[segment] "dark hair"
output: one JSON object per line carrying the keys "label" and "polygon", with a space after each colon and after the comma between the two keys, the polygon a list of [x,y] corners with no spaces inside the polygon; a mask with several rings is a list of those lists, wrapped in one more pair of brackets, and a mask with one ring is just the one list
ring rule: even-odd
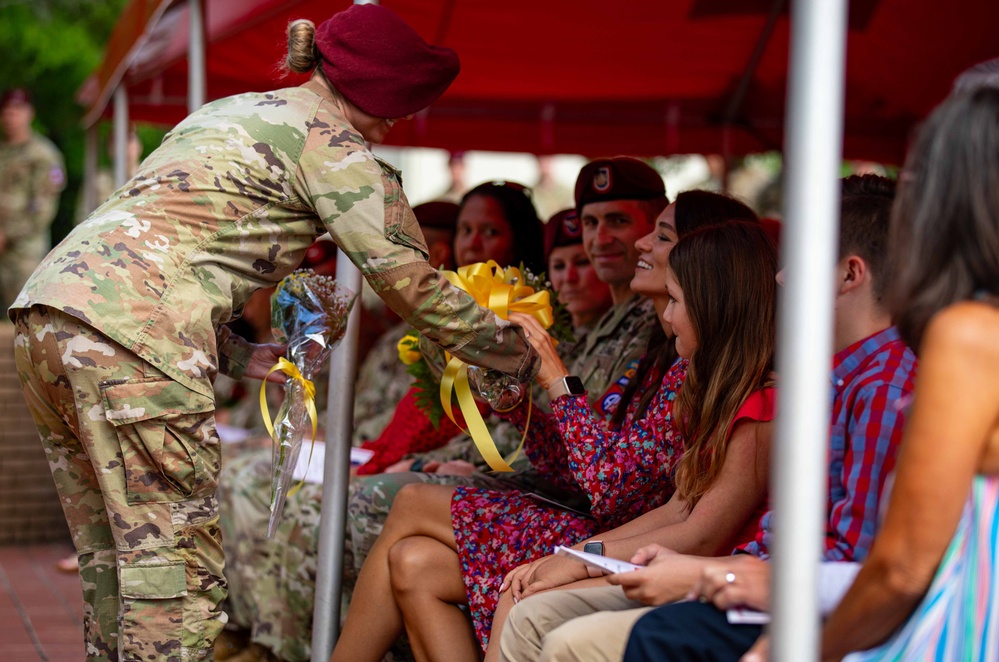
{"label": "dark hair", "polygon": [[[490,181],[478,185],[465,193],[461,200],[461,207],[472,197],[479,196],[491,198],[499,204],[505,219],[511,228],[514,238],[515,261],[521,262],[538,277],[547,269],[543,251],[544,243],[543,228],[530,197],[530,189],[516,182],[498,181]],[[518,266],[514,264],[501,267]]]}
{"label": "dark hair", "polygon": [[669,204],[668,198],[664,195],[659,197],[635,201],[645,214],[649,225],[654,224],[655,220]]}
{"label": "dark hair", "polygon": [[679,193],[676,198],[675,221],[678,236],[682,237],[700,228],[715,224],[723,220],[741,220],[758,223],[759,219],[756,213],[744,203],[733,197],[724,194],[703,190],[690,190]]}
{"label": "dark hair", "polygon": [[[674,215],[677,234],[680,238],[700,228],[732,220],[741,220],[758,223],[758,217],[748,206],[733,197],[705,190],[690,190],[678,194],[675,203]],[[611,424],[622,425],[629,404],[641,388],[650,372],[662,376],[677,358],[674,343],[665,333],[660,323],[656,323],[652,329],[645,352],[639,364],[635,375],[622,392],[621,400],[611,418]],[[648,389],[643,393],[636,412],[636,418],[642,417],[659,389]]]}
{"label": "dark hair", "polygon": [[971,298],[978,290],[999,294],[999,88],[978,87],[952,96],[938,106],[921,129],[900,177],[900,190],[892,215],[890,261],[894,278],[888,297],[889,307],[903,338],[912,349],[918,350],[924,330],[932,317],[940,310],[954,303]]}
{"label": "dark hair", "polygon": [[699,229],[680,239],[670,254],[669,264],[683,293],[687,313],[697,337],[697,346],[691,357],[683,385],[674,404],[674,419],[684,440],[685,450],[677,465],[675,482],[677,492],[691,509],[715,481],[724,462],[730,429],[738,411],[750,395],[770,383],[776,342],[777,252],[772,240],[759,223],[736,221]]}
{"label": "dark hair", "polygon": [[877,175],[869,174],[861,176],[855,175],[841,180],[841,218],[839,234],[839,259],[855,254],[863,259],[872,275],[872,292],[876,302],[881,302],[888,283],[887,268],[888,239],[892,206],[897,186],[893,180]]}

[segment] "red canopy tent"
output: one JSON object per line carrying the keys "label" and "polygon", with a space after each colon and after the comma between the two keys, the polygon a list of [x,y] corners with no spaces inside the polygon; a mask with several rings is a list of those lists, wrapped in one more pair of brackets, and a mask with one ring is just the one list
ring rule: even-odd
{"label": "red canopy tent", "polygon": [[[784,0],[637,0],[610,5],[592,0],[507,0],[502,3],[474,0],[383,0],[429,40],[458,50],[463,70],[446,95],[412,122],[400,124],[390,135],[388,144],[463,149],[595,154],[744,153],[782,148],[789,22]],[[844,154],[851,158],[900,162],[911,127],[946,94],[954,75],[971,64],[999,54],[999,5],[991,0],[963,0],[947,3],[900,0],[854,0],[851,5],[848,47]],[[131,119],[173,124],[187,114],[187,3],[183,0],[133,0],[123,15],[93,86],[86,121],[90,125],[105,114],[114,87],[122,82],[128,87]],[[299,79],[282,79],[276,68],[284,53],[284,29],[289,19],[303,17],[319,22],[349,4],[349,0],[204,0],[207,43],[207,99],[298,83]]]}

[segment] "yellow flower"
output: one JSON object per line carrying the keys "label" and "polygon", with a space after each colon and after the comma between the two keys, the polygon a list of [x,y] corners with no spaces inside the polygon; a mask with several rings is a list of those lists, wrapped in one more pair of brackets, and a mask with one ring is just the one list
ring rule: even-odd
{"label": "yellow flower", "polygon": [[419,337],[407,334],[401,338],[397,345],[397,349],[400,361],[407,366],[412,365],[419,361],[422,356],[418,348]]}

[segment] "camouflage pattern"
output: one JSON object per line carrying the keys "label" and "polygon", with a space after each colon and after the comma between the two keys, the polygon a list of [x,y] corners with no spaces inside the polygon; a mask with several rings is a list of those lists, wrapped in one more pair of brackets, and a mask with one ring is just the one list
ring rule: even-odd
{"label": "camouflage pattern", "polygon": [[[348,542],[351,546],[355,571],[359,572],[371,549],[381,532],[392,505],[401,488],[410,483],[421,483],[452,486],[468,486],[499,491],[517,490],[536,493],[554,501],[582,510],[589,508],[586,497],[582,494],[568,493],[552,484],[536,471],[522,452],[511,465],[516,472],[511,474],[486,474],[487,468],[467,435],[459,435],[446,446],[452,457],[442,453],[443,448],[417,457],[433,457],[435,453],[441,462],[450,459],[467,459],[473,455],[478,459],[476,471],[468,476],[415,472],[392,473],[360,477],[352,482],[348,503]],[[498,448],[504,450],[494,430],[494,435]],[[514,448],[520,441],[520,434],[516,433]],[[512,425],[509,430],[516,432]]]}
{"label": "camouflage pattern", "polygon": [[0,303],[5,311],[14,301],[24,284],[50,248],[49,228],[56,214],[60,193],[65,185],[65,170],[62,156],[54,145],[45,137],[32,133],[28,142],[19,144],[0,143],[0,231],[6,243],[0,250]]}
{"label": "camouflage pattern", "polygon": [[586,336],[584,346],[575,362],[568,364],[570,373],[579,376],[587,390],[591,405],[595,405],[600,397],[612,383],[626,373],[628,367],[643,356],[652,330],[659,322],[651,299],[634,294],[628,301],[615,305],[603,316]]}
{"label": "camouflage pattern", "polygon": [[497,369],[525,381],[533,377],[540,361],[520,330],[475,304],[473,298],[451,286],[427,261],[427,246],[403,192],[398,172],[372,155],[355,129],[347,122],[329,91],[312,81],[301,87],[232,96],[206,105],[173,128],[132,178],[46,257],[15,303],[17,309],[39,303],[60,309],[104,333],[191,390],[212,397],[211,380],[218,371],[240,378],[249,354],[245,340],[217,334],[220,325],[238,315],[253,290],[276,283],[295,268],[312,242],[327,230],[385,302],[412,326],[468,362]]}
{"label": "camouflage pattern", "polygon": [[79,559],[84,602],[84,627],[88,660],[211,660],[213,641],[227,620],[219,605],[227,594],[215,493],[220,467],[220,444],[215,431],[212,400],[182,385],[103,334],[54,309],[36,307],[16,315],[15,355],[18,374],[45,450]]}
{"label": "camouflage pattern", "polygon": [[[265,647],[282,660],[301,662],[309,661],[315,584],[317,569],[318,534],[323,486],[308,483],[286,500],[284,516],[273,538],[268,541],[266,534],[269,511],[271,459],[270,448],[244,452],[224,467],[220,481],[219,502],[222,513],[221,523],[230,589],[225,609],[234,625],[250,631],[250,641]],[[353,563],[349,556],[345,560],[345,582],[354,583]]]}
{"label": "camouflage pattern", "polygon": [[392,418],[396,406],[409,389],[414,379],[407,373],[407,366],[400,361],[396,344],[411,327],[403,322],[385,332],[370,350],[359,370],[355,384],[353,444],[357,447],[366,441],[377,439]]}

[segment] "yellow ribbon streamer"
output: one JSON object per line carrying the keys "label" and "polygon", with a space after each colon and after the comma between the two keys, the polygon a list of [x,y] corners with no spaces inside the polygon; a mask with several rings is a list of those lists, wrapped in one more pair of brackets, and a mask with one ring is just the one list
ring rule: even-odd
{"label": "yellow ribbon streamer", "polygon": [[[518,268],[503,269],[494,261],[464,266],[456,272],[446,270],[441,272],[454,286],[469,293],[479,305],[490,309],[502,319],[508,319],[509,313],[516,312],[531,315],[547,330],[554,321],[548,290],[536,292],[526,284]],[[441,379],[440,390],[442,406],[449,419],[457,425],[451,406],[453,392],[457,396],[458,404],[467,425],[467,431],[484,459],[493,470],[499,472],[513,472],[510,464],[520,452],[525,441],[531,413],[530,392],[528,396],[528,421],[519,446],[507,460],[502,457],[478,410],[468,382],[467,365],[459,359],[451,357]]]}
{"label": "yellow ribbon streamer", "polygon": [[[269,371],[262,382],[260,392],[260,406],[266,428],[270,436],[275,443],[280,444],[280,440],[274,439],[275,433],[266,399],[266,391],[267,377],[276,370],[284,373],[291,379],[300,383],[305,395],[305,407],[311,422],[312,432],[310,444],[310,452],[307,466],[311,464],[311,460],[317,433],[317,414],[315,402],[316,389],[313,382],[305,378],[294,364],[282,357]],[[304,478],[289,491],[287,496],[291,496],[301,489],[305,482]]]}

